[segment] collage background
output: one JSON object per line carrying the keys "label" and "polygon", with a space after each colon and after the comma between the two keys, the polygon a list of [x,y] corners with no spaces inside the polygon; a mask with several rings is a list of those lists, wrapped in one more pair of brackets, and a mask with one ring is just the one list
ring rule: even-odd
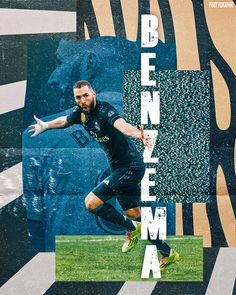
{"label": "collage background", "polygon": [[[214,201],[210,204],[176,204],[176,235],[202,235],[204,239],[204,283],[160,283],[152,285],[142,284],[131,285],[135,294],[206,294],[227,294],[227,286],[233,293],[232,278],[235,278],[234,263],[227,264],[235,258],[235,190],[236,186],[235,179],[235,136],[236,132],[235,97],[235,81],[236,63],[234,55],[235,49],[235,35],[233,31],[235,24],[235,8],[221,9],[209,9],[209,1],[132,1],[132,5],[127,1],[86,0],[84,1],[1,1],[0,6],[1,20],[0,31],[1,59],[0,72],[1,76],[0,97],[1,114],[0,118],[1,132],[1,179],[4,183],[1,194],[2,202],[0,219],[1,263],[1,285],[0,294],[9,294],[9,284],[14,283],[15,274],[28,263],[32,262],[39,283],[32,284],[31,288],[38,290],[38,295],[43,290],[48,294],[116,294],[130,288],[128,283],[58,283],[53,281],[53,256],[49,253],[41,253],[33,257],[28,239],[25,212],[22,203],[21,158],[21,142],[23,119],[24,98],[27,76],[27,41],[52,37],[85,39],[101,36],[112,35],[134,40],[140,35],[140,25],[138,15],[151,12],[161,19],[159,36],[162,41],[175,42],[177,54],[177,70],[211,70],[212,77],[211,124],[211,149],[212,153],[211,168],[211,191]],[[55,12],[65,12],[64,16],[67,21],[63,24],[61,16]],[[34,265],[35,261],[39,263],[37,270]],[[50,11],[54,11],[50,16],[45,15]],[[27,289],[27,280],[23,287]],[[45,18],[49,21],[44,26]],[[8,86],[13,86],[10,91]],[[108,16],[103,18],[104,13]],[[51,284],[47,283],[47,278]]]}

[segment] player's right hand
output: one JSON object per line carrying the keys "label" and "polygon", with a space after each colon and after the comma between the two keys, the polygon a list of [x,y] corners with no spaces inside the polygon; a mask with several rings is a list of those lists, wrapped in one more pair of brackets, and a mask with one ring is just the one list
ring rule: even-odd
{"label": "player's right hand", "polygon": [[37,124],[31,125],[29,126],[30,130],[29,128],[28,132],[33,133],[31,136],[32,137],[36,136],[41,133],[47,130],[48,128],[48,123],[41,120],[34,115],[34,119],[36,120]]}

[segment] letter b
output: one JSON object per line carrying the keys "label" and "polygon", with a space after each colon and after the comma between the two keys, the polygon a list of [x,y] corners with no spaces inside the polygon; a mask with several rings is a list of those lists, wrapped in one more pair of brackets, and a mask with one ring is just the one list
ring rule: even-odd
{"label": "letter b", "polygon": [[142,47],[155,47],[158,43],[158,30],[157,32],[158,24],[158,20],[156,16],[152,15],[142,15],[141,21],[142,19],[141,28],[141,43]]}

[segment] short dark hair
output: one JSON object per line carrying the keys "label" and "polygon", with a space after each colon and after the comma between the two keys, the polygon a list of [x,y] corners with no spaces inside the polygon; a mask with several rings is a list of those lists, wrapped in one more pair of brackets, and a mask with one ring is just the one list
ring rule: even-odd
{"label": "short dark hair", "polygon": [[93,90],[93,88],[89,82],[85,80],[81,80],[76,82],[75,83],[73,87],[73,89],[77,88],[81,88],[85,86],[89,86],[87,87],[91,90]]}

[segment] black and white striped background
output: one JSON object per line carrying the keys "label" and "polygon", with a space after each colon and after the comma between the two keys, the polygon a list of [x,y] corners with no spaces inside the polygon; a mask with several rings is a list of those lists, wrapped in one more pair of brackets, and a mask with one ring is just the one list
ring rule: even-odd
{"label": "black and white striped background", "polygon": [[[80,15],[80,11],[98,2],[109,3],[118,12],[113,16],[115,35],[126,37],[127,32],[116,24],[124,21],[121,9],[121,2],[126,2],[121,0],[67,1],[58,0],[46,1],[20,0],[16,1],[8,0],[0,0],[0,7],[0,129],[0,209],[0,281],[1,285],[0,294],[35,295],[42,294],[127,294],[233,294],[235,283],[235,265],[236,255],[235,248],[204,248],[204,282],[195,283],[149,283],[145,282],[87,283],[71,283],[55,282],[55,253],[39,253],[33,257],[30,244],[28,239],[25,213],[22,203],[21,146],[21,139],[23,124],[23,112],[27,78],[27,42],[30,40],[57,36],[61,38],[75,38],[77,33],[77,37],[83,37],[83,20]],[[148,13],[148,1],[132,1],[139,4],[139,13]],[[159,1],[159,5],[165,8],[167,1]],[[94,35],[99,35],[99,28],[94,27]],[[89,20],[87,25],[89,29]]]}

